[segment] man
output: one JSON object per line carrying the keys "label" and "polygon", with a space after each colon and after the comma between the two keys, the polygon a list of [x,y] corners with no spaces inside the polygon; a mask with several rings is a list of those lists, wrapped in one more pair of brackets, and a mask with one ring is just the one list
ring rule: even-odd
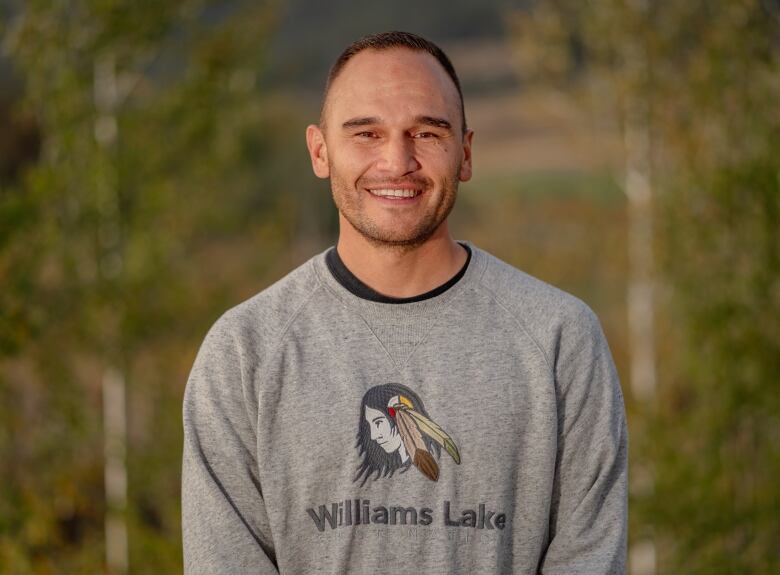
{"label": "man", "polygon": [[611,356],[598,320],[583,302],[506,264],[469,243],[454,242],[446,224],[460,182],[471,178],[473,133],[467,128],[459,81],[447,57],[434,44],[411,34],[392,32],[363,38],[346,49],[330,72],[319,125],[307,128],[306,138],[315,175],[330,180],[340,219],[339,243],[220,318],[207,335],[191,373],[184,399],[183,522],[186,573],[622,573],[625,561],[626,527],[627,436],[621,391]]}

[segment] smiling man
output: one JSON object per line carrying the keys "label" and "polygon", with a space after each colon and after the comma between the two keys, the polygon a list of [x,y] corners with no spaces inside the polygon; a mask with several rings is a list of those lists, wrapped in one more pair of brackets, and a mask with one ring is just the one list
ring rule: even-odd
{"label": "smiling man", "polygon": [[[308,126],[307,142],[316,176],[330,179],[334,200],[339,211],[340,229],[338,248],[333,253],[368,286],[376,287],[385,295],[399,297],[416,296],[446,282],[465,264],[468,249],[457,244],[450,235],[446,219],[454,205],[459,181],[467,181],[471,176],[471,143],[473,132],[467,130],[460,86],[451,63],[438,48],[420,38],[400,34],[369,37],[346,50],[334,65],[329,77],[319,126]],[[402,39],[416,48],[391,46],[395,38]]]}
{"label": "smiling man", "polygon": [[411,33],[389,32],[360,39],[343,52],[329,73],[319,124],[307,127],[306,139],[315,175],[329,179],[340,222],[338,242],[259,294],[226,312],[209,331],[193,366],[184,399],[183,525],[185,573],[620,573],[625,570],[627,438],[622,395],[611,355],[597,318],[584,302],[514,268],[468,242],[455,242],[447,225],[460,182],[471,179],[473,132],[468,129],[460,84],[450,61],[436,45]]}

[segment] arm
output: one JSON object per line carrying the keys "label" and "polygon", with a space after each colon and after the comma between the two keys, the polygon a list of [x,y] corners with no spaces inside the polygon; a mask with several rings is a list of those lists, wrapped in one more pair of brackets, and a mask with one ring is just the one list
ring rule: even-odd
{"label": "arm", "polygon": [[550,544],[540,567],[543,574],[616,574],[625,572],[627,522],[627,432],[622,393],[612,358],[600,324],[593,312],[586,308],[574,328],[575,335],[562,341],[559,356],[555,366],[558,398],[558,449],[550,521]]}
{"label": "arm", "polygon": [[254,573],[265,574],[277,573],[275,553],[255,459],[257,406],[251,383],[251,362],[242,352],[224,315],[208,333],[197,356],[186,387],[183,409],[184,439],[182,477],[182,517],[184,572],[189,575],[200,574]]}

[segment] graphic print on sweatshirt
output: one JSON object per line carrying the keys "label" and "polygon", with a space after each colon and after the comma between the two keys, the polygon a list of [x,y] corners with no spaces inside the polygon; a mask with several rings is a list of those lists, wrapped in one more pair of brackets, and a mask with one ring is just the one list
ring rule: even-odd
{"label": "graphic print on sweatshirt", "polygon": [[390,383],[373,387],[364,394],[361,404],[356,446],[362,459],[352,483],[362,479],[361,488],[369,478],[374,480],[384,477],[391,477],[399,468],[403,474],[413,465],[425,476],[435,482],[439,476],[439,466],[437,462],[443,446],[456,463],[460,465],[460,454],[454,441],[429,415],[419,395],[402,384]]}

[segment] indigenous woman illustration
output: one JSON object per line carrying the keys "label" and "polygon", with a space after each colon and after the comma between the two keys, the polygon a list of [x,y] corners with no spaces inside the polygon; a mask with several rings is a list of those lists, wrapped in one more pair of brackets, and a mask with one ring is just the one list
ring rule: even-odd
{"label": "indigenous woman illustration", "polygon": [[362,398],[356,446],[362,459],[353,482],[363,478],[361,488],[373,473],[376,480],[381,476],[391,476],[399,468],[403,474],[412,464],[424,475],[434,481],[438,481],[439,469],[437,461],[443,446],[456,463],[460,464],[460,455],[452,438],[430,418],[420,397],[412,390],[401,384],[390,383],[373,387],[366,392]]}

